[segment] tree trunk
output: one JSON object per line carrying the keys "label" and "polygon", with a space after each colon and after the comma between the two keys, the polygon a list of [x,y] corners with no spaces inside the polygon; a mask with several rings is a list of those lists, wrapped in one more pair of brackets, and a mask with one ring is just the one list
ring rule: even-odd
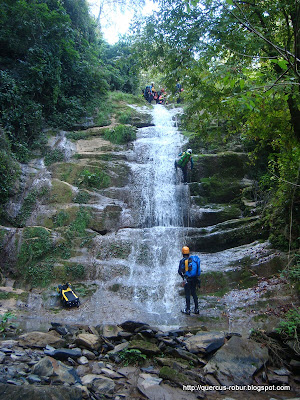
{"label": "tree trunk", "polygon": [[292,94],[290,94],[288,100],[287,100],[291,117],[291,123],[293,127],[295,136],[297,139],[299,143],[300,141],[300,111],[297,103],[297,99],[294,99]]}

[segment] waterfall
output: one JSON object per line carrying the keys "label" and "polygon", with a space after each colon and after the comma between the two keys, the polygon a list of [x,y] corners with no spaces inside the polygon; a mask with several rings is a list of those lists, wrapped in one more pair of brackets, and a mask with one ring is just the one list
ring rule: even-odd
{"label": "waterfall", "polygon": [[133,184],[135,200],[134,210],[137,214],[139,227],[135,241],[132,246],[132,250],[129,259],[131,273],[128,284],[133,288],[133,299],[142,304],[145,312],[158,314],[162,316],[166,313],[175,313],[174,297],[178,294],[175,286],[178,281],[177,269],[184,240],[183,233],[183,227],[187,212],[188,186],[182,184],[181,171],[175,171],[174,162],[184,143],[184,138],[175,126],[173,120],[176,116],[177,109],[169,110],[159,104],[153,107],[153,119],[155,127],[140,128],[134,146],[137,161],[133,168]]}

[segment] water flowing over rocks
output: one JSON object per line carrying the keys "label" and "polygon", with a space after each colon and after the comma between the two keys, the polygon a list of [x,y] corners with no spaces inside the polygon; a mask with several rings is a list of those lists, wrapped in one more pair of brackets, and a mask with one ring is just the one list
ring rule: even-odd
{"label": "water flowing over rocks", "polygon": [[[111,336],[105,325],[91,326],[71,326],[53,323],[48,334],[44,332],[34,332],[36,336],[42,335],[50,341],[54,331],[65,346],[55,349],[45,342],[37,347],[29,341],[25,342],[23,335],[7,340],[0,341],[0,399],[50,399],[59,400],[63,398],[72,400],[87,399],[112,399],[116,400],[147,399],[151,400],[176,399],[217,399],[224,391],[225,386],[259,385],[267,387],[274,383],[281,386],[282,391],[266,393],[248,390],[249,398],[269,399],[273,396],[277,399],[290,399],[299,394],[298,377],[299,367],[294,366],[299,360],[299,355],[293,351],[283,361],[285,366],[280,368],[275,366],[271,351],[253,338],[242,337],[233,333],[207,331],[205,327],[184,328],[174,331],[165,331],[140,322],[126,321],[122,324],[110,327],[118,334]],[[91,342],[77,339],[96,335],[101,346],[90,351],[85,348]],[[238,399],[239,389],[231,391],[234,399]],[[284,345],[278,341],[277,352]],[[284,389],[284,385],[290,385],[290,390]],[[212,384],[216,389],[207,390]],[[133,349],[139,353],[131,353]],[[83,364],[82,358],[87,359]],[[131,329],[126,332],[125,327]]]}
{"label": "water flowing over rocks", "polygon": [[[29,291],[2,301],[3,312],[13,308],[20,312],[21,325],[27,330],[36,324],[44,325],[52,321],[60,322],[97,324],[99,318],[108,325],[118,323],[125,317],[157,324],[177,327],[187,322],[185,317],[180,313],[184,300],[177,269],[182,245],[187,244],[201,259],[202,277],[200,317],[191,318],[189,323],[197,325],[202,320],[213,329],[216,321],[225,329],[234,328],[247,333],[252,326],[265,327],[272,322],[272,314],[264,320],[265,313],[255,309],[255,303],[273,299],[272,304],[282,307],[291,301],[289,294],[282,288],[284,281],[272,277],[284,268],[285,255],[273,250],[266,241],[267,233],[260,215],[260,204],[253,199],[252,191],[253,182],[248,176],[248,157],[244,152],[230,150],[208,155],[196,146],[193,150],[194,168],[189,176],[189,185],[183,185],[181,171],[175,171],[174,162],[179,152],[188,145],[187,140],[180,132],[177,125],[181,108],[166,108],[159,105],[152,108],[135,109],[141,121],[136,140],[125,145],[114,144],[103,138],[103,128],[90,127],[75,139],[69,140],[69,133],[61,132],[48,140],[49,151],[63,152],[63,159],[46,166],[43,158],[39,158],[24,167],[20,187],[8,205],[9,218],[18,219],[19,228],[2,227],[1,236],[3,272],[18,275],[28,282],[40,279],[39,283],[49,288],[41,290],[28,286]],[[62,309],[54,288],[45,283],[50,275],[59,283],[66,279],[71,280],[79,290],[82,305],[79,309],[68,312]],[[92,179],[100,170],[106,180],[101,188],[83,185],[83,179]],[[240,303],[248,303],[249,309],[241,310]],[[8,279],[3,278],[3,288],[9,287]],[[265,279],[265,285],[262,291],[261,279]],[[85,224],[84,232],[78,233],[81,228]],[[253,320],[261,315],[261,320]]]}
{"label": "water flowing over rocks", "polygon": [[[189,184],[183,185],[181,171],[174,170],[174,161],[180,151],[190,145],[177,128],[178,115],[183,111],[158,105],[151,110],[145,108],[133,123],[138,128],[136,140],[123,145],[114,144],[103,138],[103,128],[90,127],[74,139],[68,139],[70,133],[61,132],[48,140],[49,152],[59,150],[64,157],[47,166],[42,156],[22,167],[22,174],[15,195],[7,205],[8,225],[0,228],[1,250],[1,312],[14,311],[17,317],[16,323],[8,324],[7,331],[13,338],[0,343],[0,399],[115,399],[186,400],[199,398],[216,399],[224,398],[225,391],[189,390],[196,385],[215,386],[250,384],[259,385],[290,384],[291,391],[269,393],[247,392],[248,399],[289,399],[298,394],[300,364],[298,343],[267,336],[265,347],[248,336],[252,328],[268,330],[275,326],[290,304],[297,301],[280,273],[286,264],[286,255],[269,247],[267,229],[261,216],[262,205],[253,192],[254,183],[249,175],[248,156],[242,151],[225,151],[206,155],[204,149],[193,148],[194,168],[189,175]],[[182,246],[187,244],[201,259],[201,288],[199,292],[200,315],[186,316],[180,313],[185,298],[177,270]],[[76,309],[62,309],[55,285],[71,280],[81,300],[81,306]],[[232,398],[236,400],[246,397],[236,391]],[[17,336],[15,327],[27,333]],[[19,275],[23,281],[14,281]]]}

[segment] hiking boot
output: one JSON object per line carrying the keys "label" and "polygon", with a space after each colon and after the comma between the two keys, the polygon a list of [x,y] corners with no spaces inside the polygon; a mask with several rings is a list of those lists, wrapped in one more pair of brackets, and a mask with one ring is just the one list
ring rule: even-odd
{"label": "hiking boot", "polygon": [[180,311],[185,314],[190,315],[190,310],[188,309],[184,309]]}
{"label": "hiking boot", "polygon": [[195,309],[194,312],[195,314],[199,314],[199,309]]}

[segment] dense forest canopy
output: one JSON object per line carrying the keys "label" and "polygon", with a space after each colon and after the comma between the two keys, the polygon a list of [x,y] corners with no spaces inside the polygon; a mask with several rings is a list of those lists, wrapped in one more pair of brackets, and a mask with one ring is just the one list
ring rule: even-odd
{"label": "dense forest canopy", "polygon": [[[299,190],[300,142],[300,99],[299,95],[300,83],[299,68],[300,64],[299,29],[300,4],[294,0],[280,1],[226,1],[202,0],[196,1],[162,0],[160,4],[160,11],[150,16],[144,24],[137,24],[136,29],[139,39],[135,42],[145,68],[150,66],[164,74],[169,87],[173,89],[178,78],[184,87],[185,112],[185,126],[200,140],[211,142],[217,141],[227,143],[238,138],[250,153],[253,161],[257,166],[257,177],[259,184],[259,191],[273,193],[273,208],[267,218],[274,231],[273,239],[277,246],[286,240],[297,241],[299,234],[297,223],[299,216],[299,204],[296,197]],[[210,129],[217,121],[218,129]],[[288,232],[286,227],[292,225],[292,229]]]}
{"label": "dense forest canopy", "polygon": [[[46,127],[72,128],[83,116],[93,115],[93,110],[104,102],[109,90],[121,90],[134,93],[140,92],[140,72],[146,76],[158,76],[166,88],[174,92],[176,81],[180,81],[184,89],[184,128],[191,133],[190,141],[206,147],[238,142],[250,153],[253,164],[254,177],[258,182],[256,195],[265,202],[264,216],[270,228],[273,243],[277,246],[297,247],[299,238],[299,211],[300,119],[299,76],[300,54],[299,22],[300,4],[293,0],[236,1],[232,0],[159,0],[160,10],[144,19],[139,18],[128,37],[112,46],[105,42],[95,19],[90,15],[87,0],[2,0],[0,6],[0,108],[1,145],[0,164],[1,183],[0,202],[5,205],[18,174],[17,161],[25,162],[29,159],[31,150],[45,140],[44,133]],[[143,2],[133,1],[135,7]],[[116,1],[115,5],[127,3]]]}

